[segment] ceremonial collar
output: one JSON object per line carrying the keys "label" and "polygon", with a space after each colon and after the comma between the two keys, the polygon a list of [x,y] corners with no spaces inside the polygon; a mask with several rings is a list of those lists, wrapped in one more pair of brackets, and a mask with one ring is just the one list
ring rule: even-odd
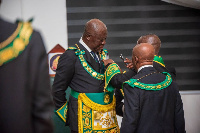
{"label": "ceremonial collar", "polygon": [[[130,80],[124,82],[123,85],[123,87],[125,83],[129,84],[132,88],[136,87],[144,90],[157,91],[161,90],[168,87],[172,82],[172,79],[170,74],[166,72],[162,72],[162,74],[166,75],[166,77],[164,81],[154,84],[150,84],[139,82],[138,80],[142,79],[141,78],[139,79],[135,79],[131,78]],[[142,77],[143,78],[153,74],[157,73],[159,72],[154,72],[152,73],[151,73]]]}
{"label": "ceremonial collar", "polygon": [[143,65],[145,66],[141,66],[138,70],[138,72],[144,68],[147,67],[153,67],[153,65]]}

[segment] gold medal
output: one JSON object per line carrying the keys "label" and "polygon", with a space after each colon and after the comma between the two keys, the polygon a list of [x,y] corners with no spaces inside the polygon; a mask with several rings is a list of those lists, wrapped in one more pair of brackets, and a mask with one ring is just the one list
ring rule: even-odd
{"label": "gold medal", "polygon": [[87,64],[86,62],[83,62],[83,65],[84,67],[88,65]]}
{"label": "gold medal", "polygon": [[97,73],[95,71],[94,73],[93,71],[92,76],[96,77]]}

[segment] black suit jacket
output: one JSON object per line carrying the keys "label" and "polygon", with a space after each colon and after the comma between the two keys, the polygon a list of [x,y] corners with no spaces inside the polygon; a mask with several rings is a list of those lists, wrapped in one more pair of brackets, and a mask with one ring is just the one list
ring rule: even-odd
{"label": "black suit jacket", "polygon": [[159,72],[168,72],[171,76],[174,82],[175,80],[176,82],[176,71],[174,67],[167,65],[165,65],[165,67],[156,62],[153,62],[153,65],[155,69]]}
{"label": "black suit jacket", "polygon": [[[66,103],[65,90],[69,87],[73,90],[80,93],[94,93],[103,92],[104,86],[104,81],[93,78],[83,67],[77,55],[75,55],[75,50],[66,50],[66,52],[62,54],[59,60],[53,85],[53,96],[56,109],[60,108],[60,107]],[[78,107],[77,103],[77,99],[71,96],[70,95],[68,106],[67,120],[66,125],[69,125],[71,130],[78,131],[78,126],[77,111]],[[84,47],[83,45],[78,43],[80,50],[84,50],[86,52],[85,53],[84,57],[88,64],[96,71],[100,73],[102,68],[102,60],[100,64],[96,62],[90,54]]]}
{"label": "black suit jacket", "polygon": [[[129,71],[123,74],[116,74],[111,80],[111,84],[117,89],[115,89],[116,105],[116,111],[117,115],[122,116],[123,116],[123,113],[122,108],[124,103],[121,101],[125,98],[124,97],[121,92],[120,89],[121,88],[122,88],[123,81],[124,82],[128,80],[137,74],[137,73],[134,69],[130,69]],[[176,72],[175,68],[168,66],[165,67],[156,62],[153,62],[153,67],[159,72],[166,72],[170,73],[174,82],[176,79]]]}
{"label": "black suit jacket", "polygon": [[[0,113],[0,132],[3,133],[47,133],[45,132],[52,133],[53,131],[53,123],[50,118],[51,118],[53,111],[53,104],[51,94],[51,90],[48,69],[47,56],[45,48],[41,37],[38,32],[34,31],[32,35],[31,39],[28,45],[24,51],[16,58],[10,62],[0,66],[0,104],[1,108]],[[17,24],[13,24],[0,19],[0,42],[5,40],[16,30]]]}
{"label": "black suit jacket", "polygon": [[[183,107],[182,101],[179,92],[177,84],[173,81],[172,84],[166,88],[158,91],[149,91],[145,90],[135,87],[133,88],[127,84],[124,85],[124,102],[125,110],[122,121],[121,129],[121,133],[149,133],[147,132],[154,133],[185,133],[185,125]],[[160,73],[156,73],[145,77],[139,80],[139,82],[150,84],[154,84],[159,83],[165,80],[166,76]],[[142,77],[151,73],[156,72],[156,70],[152,67],[148,67],[142,69],[138,74],[133,77],[134,79],[138,79]]]}

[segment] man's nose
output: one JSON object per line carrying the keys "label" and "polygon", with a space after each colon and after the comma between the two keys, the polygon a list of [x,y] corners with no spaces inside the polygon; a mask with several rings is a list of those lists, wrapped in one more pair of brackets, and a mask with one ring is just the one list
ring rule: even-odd
{"label": "man's nose", "polygon": [[105,45],[106,44],[106,40],[105,39],[102,41],[102,45]]}

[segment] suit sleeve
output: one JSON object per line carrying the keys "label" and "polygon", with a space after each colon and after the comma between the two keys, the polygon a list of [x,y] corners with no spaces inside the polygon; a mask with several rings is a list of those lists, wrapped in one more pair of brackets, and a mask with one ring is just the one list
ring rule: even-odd
{"label": "suit sleeve", "polygon": [[33,96],[32,101],[32,121],[34,132],[40,133],[44,132],[53,133],[53,123],[51,118],[53,113],[53,103],[51,95],[51,91],[49,74],[48,69],[48,64],[47,60],[48,60],[46,52],[41,36],[38,32],[33,32],[32,37],[32,38],[29,45],[30,45],[31,49],[29,49],[30,51],[30,61],[29,59],[30,63],[29,69],[30,67],[30,73],[29,78],[31,79],[29,83],[30,87],[32,87],[33,92],[32,93]]}
{"label": "suit sleeve", "polygon": [[53,98],[56,110],[58,109],[65,104],[67,100],[66,98],[66,94],[65,92],[69,85],[73,77],[75,69],[76,56],[74,51],[72,50],[68,50],[64,53],[63,53],[59,59],[55,77],[53,85],[52,94],[53,92]]}
{"label": "suit sleeve", "polygon": [[185,130],[185,121],[184,116],[183,105],[180,94],[178,90],[178,87],[174,88],[176,89],[177,98],[176,99],[175,116],[175,129],[177,133],[183,133],[187,132]]}
{"label": "suit sleeve", "polygon": [[132,88],[127,84],[125,84],[124,87],[124,113],[122,121],[122,123],[121,127],[120,132],[125,133],[134,133],[136,131],[138,123],[140,116],[140,111],[139,104],[140,106],[139,100],[139,96],[138,89],[134,88]]}
{"label": "suit sleeve", "polygon": [[134,76],[136,75],[136,74],[135,70],[129,70],[129,71],[123,74],[117,74],[114,76],[113,77],[110,82],[112,86],[118,89],[121,89],[122,87],[123,82],[127,81],[128,80]]}
{"label": "suit sleeve", "polygon": [[168,70],[172,77],[173,81],[176,81],[176,69],[174,67],[166,65],[166,69]]}
{"label": "suit sleeve", "polygon": [[116,114],[120,116],[123,116],[123,113],[122,108],[124,104],[122,101],[124,98],[124,96],[122,94],[120,89],[115,89],[116,105]]}

